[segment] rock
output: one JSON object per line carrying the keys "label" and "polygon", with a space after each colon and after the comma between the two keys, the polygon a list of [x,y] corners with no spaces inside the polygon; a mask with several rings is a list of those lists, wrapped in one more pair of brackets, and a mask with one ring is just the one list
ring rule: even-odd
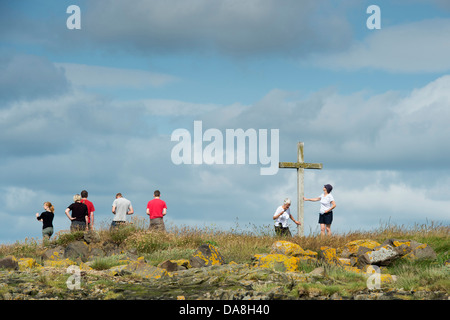
{"label": "rock", "polygon": [[338,258],[336,253],[336,249],[334,248],[329,247],[325,246],[322,246],[320,249],[319,254],[318,252],[319,259],[324,261],[328,264],[337,266],[341,266],[341,263]]}
{"label": "rock", "polygon": [[64,254],[64,249],[66,249],[62,246],[58,246],[54,248],[50,248],[44,251],[41,256],[43,260],[49,260],[47,259],[54,260],[55,260],[63,258]]}
{"label": "rock", "polygon": [[127,269],[127,265],[117,265],[119,266],[115,266],[107,270],[106,271],[107,274],[111,276],[121,276],[127,274],[131,274],[131,272],[127,272],[126,267]]}
{"label": "rock", "polygon": [[361,247],[366,248],[370,250],[372,250],[376,247],[381,245],[377,242],[369,239],[364,239],[362,240],[355,240],[348,243],[342,248],[342,253],[341,251],[340,257],[345,258],[349,258],[352,256],[356,255],[356,254],[360,248]]}
{"label": "rock", "polygon": [[273,254],[281,254],[289,256],[295,256],[301,254],[304,250],[297,244],[287,241],[280,240],[273,243],[271,250],[272,255]]}
{"label": "rock", "polygon": [[138,276],[142,278],[149,279],[158,280],[168,276],[168,271],[162,268],[153,266],[146,263],[144,257],[139,257],[136,262],[131,260],[129,264],[116,266],[106,270],[106,273],[111,276],[116,276],[131,275]]}
{"label": "rock", "polygon": [[409,253],[403,256],[404,259],[413,260],[419,260],[426,259],[435,260],[437,259],[437,255],[436,253],[429,245],[425,244],[421,244],[415,248]]}
{"label": "rock", "polygon": [[365,273],[362,274],[368,278],[367,283],[369,289],[371,290],[376,289],[380,289],[382,285],[389,284],[397,281],[397,276],[389,274],[383,274],[378,271],[380,270],[373,267],[369,267]]}
{"label": "rock", "polygon": [[374,250],[366,247],[360,246],[357,251],[356,254],[352,254],[350,258],[350,264],[352,267],[356,267],[357,266],[362,267],[368,264],[364,257],[361,263],[359,261],[362,257],[362,256],[368,252],[372,251]]}
{"label": "rock", "polygon": [[189,259],[190,265],[194,268],[198,268],[210,266],[215,265],[221,265],[226,263],[224,258],[213,245],[209,244],[204,244],[197,248],[197,249],[194,253]]}
{"label": "rock", "polygon": [[102,245],[102,249],[104,252],[106,256],[115,255],[122,253],[118,245],[115,243],[111,241],[104,241]]}
{"label": "rock", "polygon": [[178,270],[179,265],[177,263],[170,260],[166,260],[158,265],[158,267],[164,269],[169,272],[179,271]]}
{"label": "rock", "polygon": [[351,263],[351,259],[345,258],[338,258],[339,261],[342,266],[346,266],[350,267],[352,266]]}
{"label": "rock", "polygon": [[80,261],[86,262],[88,257],[89,253],[88,247],[85,242],[81,241],[75,241],[68,244],[64,251],[64,257],[66,258],[75,260],[79,258],[82,260]]}
{"label": "rock", "polygon": [[139,258],[138,261],[134,261],[127,265],[123,270],[132,274],[135,275],[148,279],[160,279],[160,278],[168,275],[167,271],[164,269],[152,266],[146,263],[145,263],[143,259]]}
{"label": "rock", "polygon": [[393,247],[389,245],[379,247],[375,248],[373,251],[369,251],[360,256],[358,260],[358,265],[361,269],[366,265],[386,266],[401,256]]}
{"label": "rock", "polygon": [[5,269],[9,269],[18,270],[19,268],[19,264],[17,260],[14,256],[7,256],[7,257],[0,259],[0,269],[5,268]]}
{"label": "rock", "polygon": [[105,256],[105,253],[103,249],[99,248],[91,248],[90,253],[89,251],[90,260],[97,258],[100,258]]}
{"label": "rock", "polygon": [[403,258],[411,260],[430,259],[434,260],[437,259],[436,253],[429,245],[420,243],[416,241],[412,240],[388,239],[382,244],[388,244],[394,247],[394,248]]}
{"label": "rock", "polygon": [[179,267],[178,271],[179,270],[184,270],[181,268],[188,269],[192,267],[190,264],[189,260],[185,259],[181,259],[177,260],[174,260],[174,261]]}
{"label": "rock", "polygon": [[90,231],[86,231],[83,236],[83,240],[88,244],[92,243],[96,243],[100,241],[100,237],[98,233],[97,232],[93,230],[88,230]]}
{"label": "rock", "polygon": [[278,271],[298,271],[300,260],[299,258],[291,256],[287,256],[282,254],[255,254],[252,259],[255,267],[269,268]]}
{"label": "rock", "polygon": [[420,245],[422,244],[418,242],[413,240],[392,239],[386,239],[381,246],[389,245],[393,247],[401,256],[405,255],[409,253],[414,249]]}
{"label": "rock", "polygon": [[317,257],[318,257],[318,253],[310,250],[305,250],[297,244],[288,241],[280,240],[273,243],[271,250],[271,254],[280,254],[297,257],[304,261],[316,261]]}
{"label": "rock", "polygon": [[316,268],[310,272],[309,271],[308,275],[315,276],[323,276],[325,275],[325,271],[324,267],[320,267]]}

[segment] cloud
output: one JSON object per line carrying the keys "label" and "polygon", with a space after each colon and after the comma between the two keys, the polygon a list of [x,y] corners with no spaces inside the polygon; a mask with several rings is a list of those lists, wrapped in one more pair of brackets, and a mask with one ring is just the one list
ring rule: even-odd
{"label": "cloud", "polygon": [[[234,118],[230,118],[228,123],[233,127],[247,129],[280,128],[280,160],[286,157],[286,149],[295,149],[297,141],[305,141],[305,157],[319,162],[325,156],[331,166],[339,168],[395,169],[404,170],[426,168],[449,168],[445,159],[450,156],[449,150],[442,148],[450,138],[450,127],[445,123],[450,117],[450,76],[442,76],[423,87],[415,89],[407,94],[391,91],[379,94],[371,95],[365,92],[357,92],[344,96],[333,90],[325,89],[303,97],[294,92],[273,90],[260,100],[236,113]],[[209,126],[214,127],[216,123],[219,128],[225,125],[220,118],[214,121],[213,116],[205,115]],[[224,106],[221,112],[225,113],[232,106]]]}
{"label": "cloud", "polygon": [[3,70],[0,74],[0,102],[23,99],[30,100],[38,98],[51,97],[59,95],[68,91],[70,87],[67,81],[63,70],[59,68],[46,58],[32,55],[19,54],[13,55],[4,53],[0,55],[0,70]]}
{"label": "cloud", "polygon": [[339,14],[340,9],[325,1],[304,1],[286,0],[281,2],[273,0],[258,0],[242,1],[230,0],[214,1],[202,0],[148,1],[138,0],[131,7],[127,1],[117,1],[112,4],[106,1],[97,1],[91,4],[85,10],[85,28],[89,30],[89,37],[98,45],[119,45],[127,50],[134,49],[144,53],[191,52],[204,52],[217,51],[226,55],[240,56],[274,54],[303,55],[310,52],[342,48],[349,40],[351,33],[349,25],[344,16]]}
{"label": "cloud", "polygon": [[[7,207],[0,215],[14,218],[18,225],[25,226],[26,213],[39,211],[44,201],[52,201],[60,214],[71,201],[73,195],[86,188],[97,209],[98,221],[111,219],[110,208],[115,193],[122,192],[131,200],[138,216],[145,217],[145,206],[155,188],[161,189],[169,207],[169,218],[174,223],[215,223],[220,226],[229,226],[238,218],[241,224],[272,225],[272,213],[285,197],[291,197],[296,202],[296,170],[281,170],[275,176],[259,176],[260,165],[174,165],[169,157],[176,142],[170,142],[170,133],[177,128],[192,130],[194,120],[203,120],[203,129],[265,129],[276,128],[280,130],[280,161],[295,161],[297,141],[305,141],[305,160],[324,163],[324,169],[319,171],[308,170],[305,174],[305,189],[308,195],[317,196],[324,183],[332,183],[339,209],[335,225],[336,229],[345,230],[350,220],[352,228],[371,228],[393,216],[400,222],[417,220],[425,216],[431,219],[446,219],[448,211],[435,212],[440,206],[447,207],[449,199],[436,194],[446,192],[449,180],[442,177],[449,171],[447,160],[449,154],[445,147],[450,136],[450,130],[446,123],[449,118],[450,76],[444,76],[406,94],[397,92],[374,94],[363,92],[344,95],[330,89],[323,89],[305,97],[297,92],[273,89],[256,102],[246,105],[236,102],[228,105],[212,104],[197,104],[185,101],[154,99],[119,101],[73,89],[55,98],[39,98],[8,103],[0,111],[0,124],[6,133],[1,136],[2,149],[0,179],[2,189],[7,196]],[[309,206],[305,217],[306,229],[317,226],[316,206]],[[62,217],[56,229],[68,228],[68,221]],[[36,235],[41,231],[36,223]]]}
{"label": "cloud", "polygon": [[147,71],[107,67],[68,63],[54,63],[56,67],[64,69],[67,78],[74,86],[93,87],[132,88],[160,87],[174,82],[179,79],[175,76]]}
{"label": "cloud", "polygon": [[341,52],[315,54],[302,63],[316,65],[314,66],[336,70],[343,70],[376,69],[396,73],[443,72],[450,70],[450,43],[447,36],[450,32],[450,19],[440,19],[436,18],[399,25],[384,27],[380,30],[373,31],[362,42],[356,42]]}

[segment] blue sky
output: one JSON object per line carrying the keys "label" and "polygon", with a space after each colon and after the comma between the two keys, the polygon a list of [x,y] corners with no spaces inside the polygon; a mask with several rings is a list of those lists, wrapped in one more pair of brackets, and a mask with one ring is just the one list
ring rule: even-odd
{"label": "blue sky", "polygon": [[[41,226],[33,217],[47,200],[56,207],[55,231],[69,229],[69,222],[63,213],[75,194],[86,188],[96,208],[96,223],[108,225],[112,219],[111,206],[115,193],[120,192],[133,203],[137,217],[146,218],[145,207],[155,189],[159,189],[168,205],[167,223],[171,226],[213,226],[226,230],[239,224],[242,229],[272,225],[272,214],[286,196],[292,198],[296,209],[296,176],[294,171],[285,169],[272,176],[260,176],[258,165],[175,165],[171,159],[171,133],[180,127],[192,131],[194,120],[201,120],[205,129],[278,129],[280,133],[280,161],[295,161],[297,141],[305,142],[305,161],[323,163],[324,169],[305,172],[305,192],[307,197],[318,197],[324,184],[331,182],[337,205],[332,229],[336,232],[372,229],[387,221],[406,226],[434,221],[448,224],[450,213],[449,142],[450,96],[450,5],[445,0],[423,1],[334,1],[258,0],[80,1],[3,1],[0,5],[0,119],[1,126],[0,187],[6,201],[0,210],[3,223],[0,233],[0,243],[41,236]],[[305,230],[307,234],[318,230],[318,204],[307,202],[305,206]],[[67,6],[74,4],[81,8],[81,30],[70,30],[66,28]],[[377,4],[381,10],[381,30],[368,30],[366,7]]]}

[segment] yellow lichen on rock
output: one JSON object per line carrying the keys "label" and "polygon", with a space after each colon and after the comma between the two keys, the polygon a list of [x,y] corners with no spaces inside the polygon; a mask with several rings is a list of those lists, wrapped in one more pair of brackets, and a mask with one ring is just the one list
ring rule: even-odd
{"label": "yellow lichen on rock", "polygon": [[271,248],[271,253],[274,254],[283,254],[289,256],[294,256],[300,254],[304,251],[299,245],[288,241],[281,240],[279,241],[274,242]]}
{"label": "yellow lichen on rock", "polygon": [[296,257],[283,255],[284,254],[257,254],[253,256],[254,264],[257,267],[268,268],[273,269],[277,271],[297,271],[299,267],[300,259]]}
{"label": "yellow lichen on rock", "polygon": [[190,263],[188,259],[180,259],[178,260],[173,260],[173,262],[174,262],[178,265],[186,268],[187,269],[191,268],[191,267]]}
{"label": "yellow lichen on rock", "polygon": [[318,257],[318,253],[310,250],[305,250],[297,244],[288,241],[281,240],[274,242],[271,248],[271,254],[281,254],[296,257],[303,261],[316,261],[317,257]]}
{"label": "yellow lichen on rock", "polygon": [[331,265],[341,266],[342,265],[337,256],[336,250],[337,249],[326,246],[322,246],[321,248],[320,246],[319,257],[319,258],[323,260],[327,263]]}
{"label": "yellow lichen on rock", "polygon": [[373,249],[381,244],[373,240],[367,239],[363,239],[361,240],[356,240],[349,242],[337,251],[341,251],[341,257],[347,258],[357,253],[360,247],[364,247],[369,249]]}
{"label": "yellow lichen on rock", "polygon": [[224,258],[214,246],[210,244],[204,244],[197,248],[197,249],[191,257],[190,256],[189,262],[192,267],[205,267],[215,265],[221,265],[225,263]]}

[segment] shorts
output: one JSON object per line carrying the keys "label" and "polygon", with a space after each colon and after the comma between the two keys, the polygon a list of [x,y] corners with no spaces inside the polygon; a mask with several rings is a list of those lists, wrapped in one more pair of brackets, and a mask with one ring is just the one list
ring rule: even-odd
{"label": "shorts", "polygon": [[331,224],[333,220],[333,211],[330,211],[330,212],[322,214],[319,214],[319,224],[322,224],[331,225]]}
{"label": "shorts", "polygon": [[71,232],[78,231],[84,231],[86,228],[86,222],[82,221],[72,220],[70,228]]}
{"label": "shorts", "polygon": [[46,237],[50,238],[52,236],[53,232],[53,227],[47,227],[42,230],[42,234],[44,238]]}
{"label": "shorts", "polygon": [[121,226],[125,225],[126,223],[126,221],[115,221],[113,220],[110,227],[110,231],[116,230]]}
{"label": "shorts", "polygon": [[155,219],[150,219],[150,223],[149,228],[151,230],[161,231],[165,231],[165,225],[163,219],[164,218],[153,218]]}

